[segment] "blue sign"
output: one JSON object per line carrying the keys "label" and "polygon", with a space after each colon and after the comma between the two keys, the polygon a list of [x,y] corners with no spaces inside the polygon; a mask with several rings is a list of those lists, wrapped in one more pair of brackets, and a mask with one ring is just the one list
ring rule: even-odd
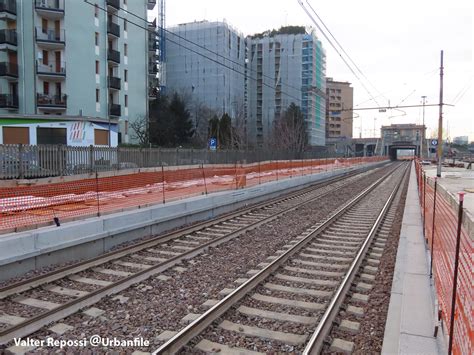
{"label": "blue sign", "polygon": [[437,146],[438,144],[438,140],[436,139],[432,139],[431,142],[432,147],[433,146]]}
{"label": "blue sign", "polygon": [[211,138],[210,138],[208,143],[209,145],[209,149],[212,150],[216,150],[217,148],[217,139],[213,137]]}

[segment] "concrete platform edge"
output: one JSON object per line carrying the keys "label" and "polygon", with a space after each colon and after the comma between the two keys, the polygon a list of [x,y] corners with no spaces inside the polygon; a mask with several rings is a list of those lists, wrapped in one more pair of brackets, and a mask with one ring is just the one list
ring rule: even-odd
{"label": "concrete platform edge", "polygon": [[432,281],[429,276],[429,257],[426,251],[426,246],[423,234],[420,206],[417,191],[415,170],[412,166],[406,200],[392,285],[390,301],[385,330],[382,350],[382,354],[446,354],[446,349],[443,335],[439,331],[437,339],[433,336],[435,327],[438,323],[435,317],[436,311],[436,299]]}

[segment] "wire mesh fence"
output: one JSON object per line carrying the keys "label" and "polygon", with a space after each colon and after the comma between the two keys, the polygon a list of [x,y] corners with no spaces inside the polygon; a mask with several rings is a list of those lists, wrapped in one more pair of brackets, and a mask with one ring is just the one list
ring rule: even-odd
{"label": "wire mesh fence", "polygon": [[364,163],[384,160],[386,157],[372,157],[368,158],[336,158],[289,160],[272,160],[254,163],[212,164],[203,164],[146,168],[136,171],[130,170],[101,172],[97,171],[86,176],[41,179],[36,181],[18,180],[13,184],[9,181],[4,181],[0,188],[0,233],[13,232],[53,224],[55,220],[61,222],[88,217],[99,216],[104,214],[169,202],[173,200],[220,191],[245,188],[268,182],[327,171],[332,171]]}
{"label": "wire mesh fence", "polygon": [[[435,178],[427,177],[420,162],[415,161],[419,195],[422,208],[424,228],[427,245],[430,249],[432,257],[432,274],[434,278],[441,318],[449,335],[452,302],[454,275],[454,267],[456,255],[455,251],[458,225],[458,207],[446,193],[439,192],[441,189]],[[474,354],[473,340],[474,332],[473,297],[472,287],[473,265],[472,258],[474,254],[473,236],[469,234],[467,228],[462,224],[460,238],[459,271],[457,283],[456,306],[453,339],[453,354]]]}

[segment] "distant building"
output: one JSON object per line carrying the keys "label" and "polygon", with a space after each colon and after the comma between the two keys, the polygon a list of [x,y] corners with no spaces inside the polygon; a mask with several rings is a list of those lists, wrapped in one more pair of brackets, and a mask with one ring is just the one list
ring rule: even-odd
{"label": "distant building", "polygon": [[381,126],[381,155],[388,155],[392,158],[396,158],[396,150],[401,149],[413,149],[416,156],[420,156],[420,150],[422,139],[423,141],[423,151],[425,152],[427,148],[427,141],[425,138],[426,130],[426,126],[413,124],[393,124],[389,126]]}
{"label": "distant building", "polygon": [[325,146],[325,140],[326,84],[325,80],[326,58],[325,52],[320,41],[316,36],[315,31],[307,31],[304,27],[288,26],[276,31],[268,31],[262,34],[248,37],[248,77],[247,83],[248,99],[248,129],[257,146],[261,146],[270,136],[274,120],[282,115],[289,105],[293,102],[301,108],[307,124],[309,143],[314,146]]}
{"label": "distant building", "polygon": [[1,0],[0,10],[0,114],[29,115],[80,116],[96,117],[103,120],[119,120],[123,141],[128,141],[128,121],[148,116],[149,72],[154,72],[154,64],[149,54],[154,48],[149,46],[149,41],[155,39],[142,28],[133,25],[125,19],[137,20],[126,11],[147,19],[147,11],[155,6],[156,0],[135,0],[126,2],[118,0],[94,0],[95,6],[83,1],[51,0]]}
{"label": "distant building", "polygon": [[[177,92],[216,111],[219,116],[227,112],[233,119],[243,109],[245,90],[245,37],[225,22],[215,22],[202,21],[182,24],[174,27],[167,28],[166,43],[166,89],[168,93]],[[221,56],[217,56],[213,52],[217,52]]]}
{"label": "distant building", "polygon": [[454,137],[453,139],[453,143],[456,144],[463,145],[467,145],[469,142],[469,137],[467,136],[461,136],[457,137]]}
{"label": "distant building", "polygon": [[[353,88],[351,87],[351,83],[347,82],[334,81],[333,78],[326,78],[326,138],[352,138],[353,132]],[[349,111],[341,111],[344,109]]]}

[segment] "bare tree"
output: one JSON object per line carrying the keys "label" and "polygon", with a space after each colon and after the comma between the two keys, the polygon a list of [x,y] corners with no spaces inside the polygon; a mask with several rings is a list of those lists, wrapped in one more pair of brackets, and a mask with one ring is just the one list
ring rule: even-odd
{"label": "bare tree", "polygon": [[292,102],[282,116],[274,121],[273,133],[272,136],[273,140],[272,144],[274,148],[281,150],[299,152],[304,151],[308,144],[308,137],[307,126],[302,113],[299,107]]}
{"label": "bare tree", "polygon": [[138,140],[139,144],[143,146],[146,146],[149,142],[149,135],[148,124],[147,120],[143,115],[139,115],[136,119],[130,122],[129,125],[131,129],[134,133],[132,135],[132,139],[134,140]]}
{"label": "bare tree", "polygon": [[243,102],[239,102],[236,107],[235,113],[235,117],[233,118],[232,129],[232,146],[239,150],[242,150],[248,148],[247,133],[247,125],[244,105]]}

